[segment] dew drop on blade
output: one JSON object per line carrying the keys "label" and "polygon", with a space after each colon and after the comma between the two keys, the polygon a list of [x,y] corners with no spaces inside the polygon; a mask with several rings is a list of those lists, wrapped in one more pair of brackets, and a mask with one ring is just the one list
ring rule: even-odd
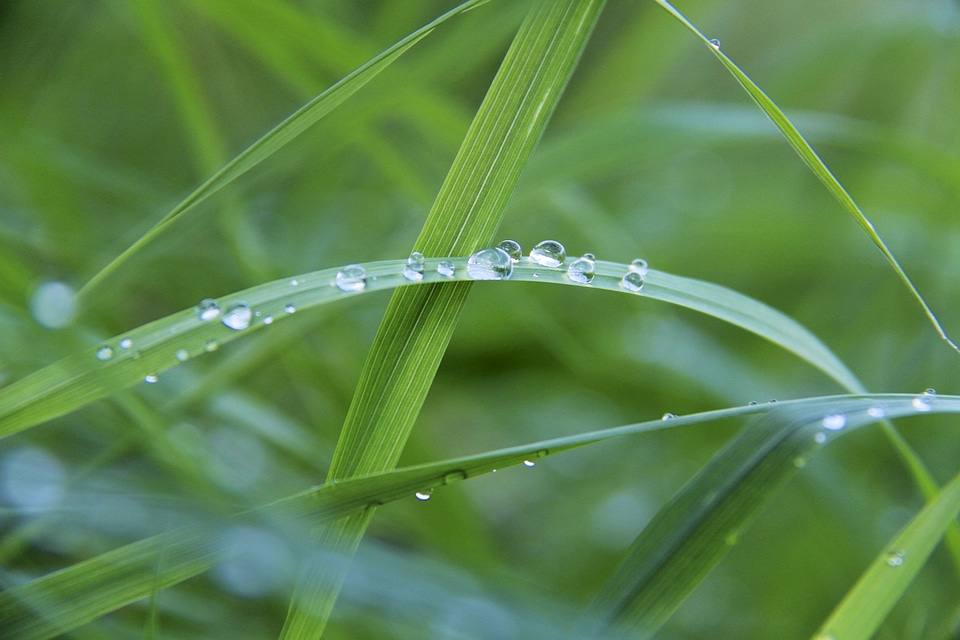
{"label": "dew drop on blade", "polygon": [[180,362],[186,362],[190,357],[190,353],[185,349],[178,349],[175,354],[176,359]]}
{"label": "dew drop on blade", "polygon": [[364,290],[366,285],[366,273],[363,267],[356,265],[348,265],[339,271],[335,278],[335,284],[341,291],[348,292],[358,292]]}
{"label": "dew drop on blade", "polygon": [[648,262],[641,258],[633,260],[629,266],[628,270],[639,274],[644,278],[648,273],[649,268],[648,266]]}
{"label": "dew drop on blade", "polygon": [[96,352],[95,356],[97,360],[105,361],[110,360],[114,356],[114,352],[113,348],[107,345],[103,345]]}
{"label": "dew drop on blade", "polygon": [[217,350],[219,346],[218,342],[215,340],[208,340],[203,344],[204,351],[208,352],[212,352]]}
{"label": "dew drop on blade", "polygon": [[841,413],[837,413],[833,414],[829,414],[822,419],[822,424],[825,429],[837,431],[843,429],[846,425],[847,420],[845,415]]}
{"label": "dew drop on blade", "polygon": [[676,414],[667,412],[669,413],[664,413],[660,420],[665,420],[663,421],[675,419],[678,417]]}
{"label": "dew drop on blade", "polygon": [[569,266],[567,270],[567,275],[570,280],[582,284],[589,284],[595,278],[595,264],[594,259],[588,258],[586,253],[586,255],[573,261]]}
{"label": "dew drop on blade", "polygon": [[298,279],[291,279],[290,281],[290,285],[294,287],[299,286],[300,283]]}
{"label": "dew drop on blade", "polygon": [[880,406],[873,406],[868,408],[866,413],[869,416],[876,419],[883,418],[886,414],[884,407]]}
{"label": "dew drop on blade", "polygon": [[428,489],[426,490],[415,492],[415,496],[418,500],[423,501],[429,500],[432,495],[433,489]]}
{"label": "dew drop on blade", "polygon": [[551,240],[545,240],[536,244],[529,254],[532,261],[544,267],[555,268],[560,266],[566,258],[566,254],[564,246],[559,242]]}
{"label": "dew drop on blade", "polygon": [[644,287],[644,280],[642,275],[635,271],[628,271],[628,273],[624,275],[621,281],[621,286],[626,290],[632,292],[638,292]]}
{"label": "dew drop on blade", "polygon": [[287,303],[284,308],[284,312],[287,314],[292,314],[296,313],[297,309],[295,305],[291,303]]}
{"label": "dew drop on blade", "polygon": [[924,393],[914,398],[911,402],[912,407],[916,410],[922,412],[927,412],[931,411],[933,406],[934,396]]}
{"label": "dew drop on blade", "polygon": [[234,330],[242,330],[246,329],[250,326],[253,315],[253,313],[248,305],[242,302],[238,302],[230,306],[221,318],[222,325]]}
{"label": "dew drop on blade", "polygon": [[455,275],[456,267],[453,262],[448,260],[444,260],[439,263],[437,267],[437,272],[441,275],[445,277],[452,277]]}
{"label": "dew drop on blade", "polygon": [[119,343],[119,346],[124,349],[128,349],[132,347],[133,343],[132,339],[128,338],[124,338],[126,339],[122,339]]}
{"label": "dew drop on blade", "polygon": [[721,46],[721,41],[718,39],[710,39],[709,42],[710,46],[714,48],[715,49],[719,50]]}
{"label": "dew drop on blade", "polygon": [[262,321],[264,325],[270,325],[274,322],[274,318],[271,316],[265,316]]}
{"label": "dew drop on blade", "polygon": [[402,274],[405,279],[416,282],[421,281],[424,276],[424,264],[425,260],[424,256],[421,252],[415,251],[408,258],[406,266],[405,266]]}
{"label": "dew drop on blade", "polygon": [[467,272],[469,277],[474,280],[500,280],[509,278],[513,270],[513,261],[506,252],[498,248],[486,248],[476,252],[469,257],[467,265]]}
{"label": "dew drop on blade", "polygon": [[157,382],[158,382],[159,377],[155,374],[148,374],[145,378],[145,382],[149,384],[153,384]]}
{"label": "dew drop on blade", "polygon": [[937,395],[937,391],[932,388],[928,388],[924,390],[923,395],[930,396],[935,396]]}
{"label": "dew drop on blade", "polygon": [[906,553],[903,549],[899,549],[888,553],[886,560],[888,566],[895,567],[899,567],[903,565]]}
{"label": "dew drop on blade", "polygon": [[517,242],[510,239],[504,239],[495,246],[504,251],[511,259],[514,263],[518,262],[522,255],[522,246]]}
{"label": "dew drop on blade", "polygon": [[203,300],[196,306],[195,310],[198,318],[202,321],[208,321],[216,318],[220,316],[221,312],[217,302],[213,299],[208,298]]}
{"label": "dew drop on blade", "polygon": [[527,467],[533,467],[535,466],[535,462],[531,460],[523,460],[523,465]]}

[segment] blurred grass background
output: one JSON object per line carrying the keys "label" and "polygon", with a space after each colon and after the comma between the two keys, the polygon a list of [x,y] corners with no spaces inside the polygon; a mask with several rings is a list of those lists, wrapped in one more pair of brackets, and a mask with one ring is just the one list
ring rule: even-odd
{"label": "blurred grass background", "polygon": [[[217,168],[313,95],[455,3],[421,0],[402,2],[211,0],[61,3],[7,0],[0,13],[0,385],[84,346],[209,298],[274,278],[347,263],[405,256],[527,5],[496,0],[443,26],[297,141],[205,203],[97,289],[70,327],[54,331],[38,325],[28,307],[38,284],[58,280],[78,288]],[[644,256],[654,268],[709,280],[753,296],[796,318],[824,340],[875,391],[958,390],[958,365],[883,259],[710,54],[655,4],[610,0],[579,68],[511,204],[501,234],[529,247],[543,238],[558,238],[571,253],[622,261]],[[187,511],[213,514],[275,498],[322,481],[364,357],[388,298],[379,293],[302,316],[170,372],[160,381],[0,442],[0,577],[7,586],[168,527]],[[737,428],[730,424],[603,445],[440,491],[425,505],[412,500],[379,510],[329,632],[330,637],[558,637],[553,625],[584,608],[645,521]],[[960,205],[960,5],[949,0],[768,3],[735,0],[720,4],[692,1],[678,5],[792,117],[872,220],[948,329],[959,334]],[[516,284],[477,285],[402,462],[416,463],[590,429],[749,402],[840,392],[816,371],[748,334],[683,310],[597,292]],[[880,433],[866,431],[842,440],[809,464],[660,634],[665,638],[789,638],[809,635],[880,547],[922,502]],[[279,629],[289,592],[284,567],[304,552],[261,539],[254,547],[276,549],[264,567],[234,569],[259,588],[244,592],[229,568],[163,593],[161,637],[205,637],[213,624],[228,638],[269,637]],[[936,555],[877,637],[944,638],[959,616],[957,580],[943,556]],[[947,418],[903,423],[903,431],[942,481],[955,474],[959,449]],[[145,609],[133,606],[75,637],[139,636]]]}

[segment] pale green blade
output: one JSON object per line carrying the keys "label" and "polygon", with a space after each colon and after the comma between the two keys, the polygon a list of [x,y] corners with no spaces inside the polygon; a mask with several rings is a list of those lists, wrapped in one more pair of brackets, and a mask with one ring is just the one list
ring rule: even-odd
{"label": "pale green blade", "polygon": [[960,348],[948,335],[937,317],[878,233],[872,223],[802,135],[773,101],[722,51],[719,41],[709,39],[666,0],[656,1],[702,40],[743,87],[760,108],[778,128],[798,155],[830,192],[839,203],[854,219],[879,249],[917,301],[941,337],[954,349],[960,352]]}
{"label": "pale green blade", "polygon": [[412,33],[381,53],[305,104],[225,165],[176,206],[145,234],[91,278],[79,291],[79,296],[85,296],[128,259],[156,237],[176,220],[228,184],[279,150],[342,103],[408,50],[448,19],[484,4],[490,0],[468,0],[425,26]]}
{"label": "pale green blade", "polygon": [[[435,489],[492,472],[537,461],[546,456],[617,438],[765,413],[770,419],[751,430],[761,439],[764,429],[772,436],[782,431],[782,420],[772,416],[808,415],[821,422],[824,416],[843,412],[847,419],[844,429],[833,433],[848,432],[877,420],[874,409],[881,406],[889,417],[918,413],[915,396],[880,395],[816,398],[706,412],[665,420],[657,420],[548,440],[517,447],[381,473],[318,487],[284,499],[246,516],[268,513],[271,521],[296,522],[306,531],[324,522],[400,499],[412,499],[415,492]],[[197,526],[177,530],[125,546],[92,559],[0,593],[0,637],[18,640],[52,638],[167,587],[206,571],[231,554],[215,527]],[[942,396],[930,404],[930,413],[960,413],[960,397]],[[726,504],[718,498],[713,504],[716,509]],[[792,425],[795,430],[810,426]]]}
{"label": "pale green blade", "polygon": [[[155,375],[162,381],[163,372],[193,358],[200,357],[250,333],[269,328],[295,314],[356,295],[414,285],[430,292],[440,288],[432,285],[447,283],[443,288],[465,286],[469,279],[466,257],[427,258],[420,281],[404,277],[405,259],[359,264],[366,277],[357,291],[343,291],[335,285],[340,268],[326,269],[260,285],[217,299],[217,315],[204,321],[196,309],[188,309],[104,341],[99,347],[66,357],[0,390],[0,437],[9,436],[145,381],[146,376]],[[794,320],[756,300],[723,287],[649,269],[643,287],[636,293],[622,287],[622,278],[629,270],[628,265],[604,261],[595,262],[595,275],[589,284],[571,280],[566,270],[576,259],[570,258],[556,268],[543,267],[525,257],[513,266],[509,281],[564,284],[662,300],[708,314],[752,332],[784,348],[817,367],[849,391],[860,392],[864,389],[857,379],[825,345]],[[234,317],[230,310],[243,303],[251,311],[250,326],[236,331],[223,323]],[[454,272],[450,277],[437,271],[441,263],[448,263]]]}
{"label": "pale green blade", "polygon": [[[841,399],[829,404],[786,403],[750,424],[705,467],[647,525],[634,544],[622,566],[599,595],[587,617],[587,623],[598,626],[603,637],[624,635],[633,638],[651,638],[735,543],[740,534],[817,449],[837,435],[877,420],[946,409],[935,396],[919,396],[893,401],[872,397]],[[949,412],[959,407],[951,399]]]}
{"label": "pale green blade", "polygon": [[960,474],[942,489],[939,495],[922,509],[901,532],[890,541],[823,624],[813,640],[869,640],[919,572],[940,540],[954,523],[960,509]]}

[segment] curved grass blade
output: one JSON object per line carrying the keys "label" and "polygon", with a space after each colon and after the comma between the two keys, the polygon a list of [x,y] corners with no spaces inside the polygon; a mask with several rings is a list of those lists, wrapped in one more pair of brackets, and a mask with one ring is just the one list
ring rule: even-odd
{"label": "curved grass blade", "polygon": [[852,197],[827,167],[812,147],[775,103],[722,51],[718,43],[709,39],[666,0],[656,0],[659,4],[703,41],[741,85],[760,108],[778,128],[794,150],[840,204],[853,218],[878,248],[919,304],[938,333],[954,350],[960,352],[960,348],[947,334],[940,321],[876,230],[873,224],[866,216]]}
{"label": "curved grass blade", "polygon": [[[650,638],[736,542],[740,534],[817,449],[834,437],[885,417],[892,418],[946,408],[933,396],[920,396],[892,401],[874,397],[839,399],[826,405],[794,403],[778,407],[749,425],[661,509],[636,540],[626,560],[598,597],[588,614],[587,624],[600,626],[602,637]],[[949,411],[956,411],[958,405],[951,399]]]}
{"label": "curved grass blade", "polygon": [[[360,294],[412,285],[435,285],[443,282],[460,288],[471,279],[466,257],[426,258],[421,279],[416,280],[403,276],[406,260],[384,261],[327,269],[259,285],[166,317],[105,341],[97,348],[71,355],[0,389],[0,438],[9,436],[144,381],[149,376],[159,376],[172,367],[215,350],[233,340],[283,321],[294,313]],[[645,274],[642,288],[635,292],[623,287],[623,278],[631,267],[613,262],[595,261],[595,274],[589,284],[572,280],[567,271],[576,259],[570,258],[555,268],[545,267],[523,257],[513,268],[508,281],[543,282],[581,286],[656,299],[684,306],[732,323],[767,339],[817,367],[850,391],[863,392],[862,385],[834,354],[799,323],[756,300],[714,284],[651,270]],[[356,267],[364,274],[363,279],[346,280],[342,277]]]}
{"label": "curved grass blade", "polygon": [[960,474],[947,484],[933,502],[928,502],[903,530],[890,541],[823,624],[813,640],[869,640],[919,572],[940,540],[954,522],[960,510]]}
{"label": "curved grass blade", "polygon": [[[726,419],[762,414],[802,412],[820,419],[843,411],[848,418],[845,430],[855,429],[877,419],[874,409],[881,406],[890,417],[915,413],[914,397],[895,394],[877,394],[868,396],[842,396],[786,401],[775,404],[738,407],[689,415],[669,420],[656,420],[542,441],[507,449],[385,472],[317,487],[250,512],[243,517],[270,516],[270,520],[296,524],[304,531],[329,521],[392,501],[412,497],[416,491],[444,486],[584,446],[649,432],[681,428]],[[0,637],[16,640],[40,640],[60,635],[110,612],[204,572],[230,556],[230,551],[214,526],[193,526],[166,533],[119,548],[17,587],[0,592]],[[960,397],[941,396],[931,405],[929,413],[960,412]],[[765,427],[773,433],[781,428],[773,421]]]}
{"label": "curved grass blade", "polygon": [[176,206],[145,234],[97,273],[79,290],[78,296],[85,297],[116,269],[180,217],[228,184],[273,154],[322,118],[352,95],[409,49],[448,19],[484,4],[490,0],[468,0],[404,38],[369,61],[305,104],[226,164]]}

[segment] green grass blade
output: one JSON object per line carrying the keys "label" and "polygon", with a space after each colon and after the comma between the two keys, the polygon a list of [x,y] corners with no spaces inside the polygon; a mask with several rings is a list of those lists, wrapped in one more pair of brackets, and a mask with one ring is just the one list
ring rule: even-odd
{"label": "green grass blade", "polygon": [[960,353],[960,348],[948,335],[937,317],[904,270],[870,221],[847,191],[827,167],[812,147],[775,103],[724,53],[717,42],[709,39],[666,0],[656,0],[660,5],[701,39],[710,49],[781,132],[794,150],[840,204],[853,218],[878,248],[891,265],[898,276],[915,298],[942,339]]}
{"label": "green grass blade", "polygon": [[[449,485],[581,447],[624,437],[760,414],[784,416],[803,414],[822,420],[824,416],[843,412],[847,417],[846,432],[859,428],[877,419],[870,409],[882,406],[889,417],[916,414],[913,395],[879,394],[867,396],[836,396],[739,407],[688,415],[670,420],[656,420],[553,439],[470,456],[404,468],[317,487],[276,502],[246,515],[265,513],[286,522],[296,520],[303,531],[338,518],[399,499],[411,499],[415,492]],[[202,573],[229,557],[230,551],[212,526],[194,526],[173,531],[128,545],[0,593],[0,636],[14,640],[41,640],[65,633],[112,611]],[[929,413],[960,413],[960,397],[941,396],[931,405]],[[753,429],[759,436],[764,428],[772,435],[781,432],[781,420],[771,420]]]}
{"label": "green grass blade", "polygon": [[885,549],[873,562],[824,623],[813,640],[869,640],[919,572],[960,511],[960,474],[944,487],[936,499],[926,505],[899,534],[892,539]]}
{"label": "green grass blade", "polygon": [[369,61],[305,104],[221,168],[169,212],[145,234],[97,273],[80,290],[77,295],[85,297],[108,276],[180,217],[283,147],[342,103],[408,50],[448,19],[484,4],[490,0],[468,0],[404,38]]}
{"label": "green grass blade", "polygon": [[829,406],[798,403],[786,404],[760,417],[746,428],[661,509],[636,540],[626,560],[598,597],[588,617],[588,624],[599,624],[605,636],[623,634],[633,638],[651,638],[676,609],[736,542],[739,536],[815,451],[838,433],[847,432],[885,416],[891,418],[928,411],[938,404],[931,395],[893,402],[865,398],[840,400]]}
{"label": "green grass blade", "polygon": [[[490,243],[522,174],[574,70],[604,4],[603,0],[540,0],[532,6],[513,41],[477,113],[433,205],[414,248],[427,256],[468,254]],[[400,290],[393,295],[366,361],[329,470],[330,480],[391,469],[396,464],[429,389],[470,290],[468,283],[441,287],[432,286]],[[342,568],[304,573],[280,637],[290,640],[320,637],[345,576]],[[357,547],[373,511],[369,511],[339,523],[324,534],[348,554]]]}
{"label": "green grass blade", "polygon": [[[460,287],[468,284],[467,259],[461,257],[427,258],[422,281],[413,281],[404,277],[405,259],[361,264],[367,278],[360,291],[344,292],[335,285],[339,268],[326,269],[259,285],[217,299],[219,316],[204,321],[194,309],[185,310],[104,341],[98,348],[71,355],[0,389],[0,437],[9,436],[144,381],[147,375],[161,376],[168,369],[215,350],[232,341],[267,328],[295,314],[355,295],[416,285],[417,290]],[[794,320],[756,300],[723,287],[649,269],[642,289],[635,293],[622,287],[622,279],[629,269],[627,265],[597,260],[594,279],[587,285],[570,279],[566,273],[574,257],[555,268],[543,267],[524,257],[515,265],[508,281],[564,284],[656,299],[687,307],[744,328],[784,348],[817,367],[851,392],[862,392],[861,383],[826,346]],[[244,303],[252,313],[250,328],[234,331],[222,322],[232,306]],[[441,275],[436,267],[447,261],[455,268],[452,276]]]}

